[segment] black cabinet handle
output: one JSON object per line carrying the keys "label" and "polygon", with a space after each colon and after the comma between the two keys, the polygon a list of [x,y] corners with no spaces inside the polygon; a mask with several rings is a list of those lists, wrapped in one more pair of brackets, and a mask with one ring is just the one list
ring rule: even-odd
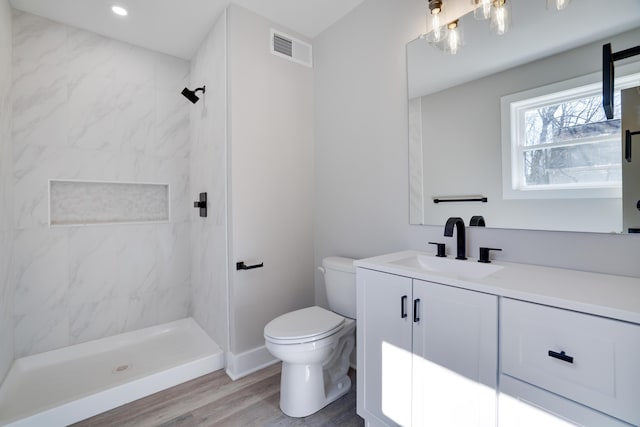
{"label": "black cabinet handle", "polygon": [[561,360],[565,362],[573,364],[573,362],[574,358],[572,356],[566,355],[565,351],[561,351],[560,353],[550,350],[548,352],[548,356]]}
{"label": "black cabinet handle", "polygon": [[420,321],[419,314],[419,307],[420,299],[415,299],[413,303],[413,321],[416,323]]}
{"label": "black cabinet handle", "polygon": [[406,295],[401,297],[401,318],[405,318],[407,317],[406,306],[407,297]]}
{"label": "black cabinet handle", "polygon": [[263,267],[264,265],[264,263],[263,263],[252,265],[247,266],[244,261],[241,261],[236,263],[236,269],[239,270],[249,270]]}

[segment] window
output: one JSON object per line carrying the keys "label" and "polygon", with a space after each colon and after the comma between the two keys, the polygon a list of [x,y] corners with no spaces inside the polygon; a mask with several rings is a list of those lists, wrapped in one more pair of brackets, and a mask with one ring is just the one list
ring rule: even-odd
{"label": "window", "polygon": [[621,181],[620,89],[637,85],[640,80],[640,73],[617,79],[616,92],[614,100],[614,119],[607,121],[602,106],[602,88],[599,75],[591,75],[507,96],[502,98],[503,148],[503,199],[526,198],[588,198],[621,197]]}

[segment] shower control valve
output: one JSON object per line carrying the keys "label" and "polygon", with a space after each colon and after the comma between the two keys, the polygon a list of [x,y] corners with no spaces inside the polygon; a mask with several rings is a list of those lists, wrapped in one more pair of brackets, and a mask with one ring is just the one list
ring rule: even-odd
{"label": "shower control valve", "polygon": [[208,193],[204,192],[199,194],[199,201],[195,201],[194,204],[194,208],[199,208],[199,213],[200,217],[207,217],[207,194]]}

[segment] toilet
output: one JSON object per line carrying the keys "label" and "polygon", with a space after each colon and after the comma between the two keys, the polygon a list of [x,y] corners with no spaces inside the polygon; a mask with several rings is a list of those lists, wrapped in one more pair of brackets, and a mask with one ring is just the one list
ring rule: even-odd
{"label": "toilet", "polygon": [[280,408],[287,415],[293,417],[302,417],[311,415],[348,392],[351,387],[351,381],[347,374],[350,366],[350,357],[355,344],[356,288],[354,259],[338,257],[323,258],[323,266],[318,268],[324,273],[329,310],[316,306],[309,307],[284,314],[274,319],[265,326],[264,331],[266,346],[271,354],[282,361],[280,400]]}

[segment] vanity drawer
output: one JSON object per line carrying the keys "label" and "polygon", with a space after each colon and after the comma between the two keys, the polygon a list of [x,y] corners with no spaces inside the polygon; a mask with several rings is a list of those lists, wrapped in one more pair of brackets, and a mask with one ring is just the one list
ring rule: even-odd
{"label": "vanity drawer", "polygon": [[640,425],[640,325],[633,324],[541,305],[503,298],[501,302],[501,372],[636,425]]}
{"label": "vanity drawer", "polygon": [[575,425],[601,427],[631,427],[629,424],[557,395],[505,375],[500,375],[500,391],[498,407],[498,427],[566,427]]}

